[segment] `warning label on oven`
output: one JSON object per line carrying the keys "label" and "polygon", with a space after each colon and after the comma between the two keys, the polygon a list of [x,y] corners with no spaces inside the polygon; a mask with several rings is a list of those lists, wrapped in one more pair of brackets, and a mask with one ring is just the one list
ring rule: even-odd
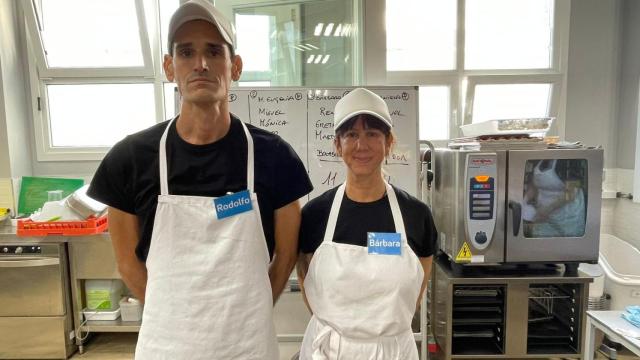
{"label": "warning label on oven", "polygon": [[469,245],[465,241],[460,249],[456,257],[456,262],[471,262],[473,256],[470,249]]}

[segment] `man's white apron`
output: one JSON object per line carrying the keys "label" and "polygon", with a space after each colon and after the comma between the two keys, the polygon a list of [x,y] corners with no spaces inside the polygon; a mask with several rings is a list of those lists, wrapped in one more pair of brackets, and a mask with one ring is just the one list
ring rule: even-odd
{"label": "man's white apron", "polygon": [[158,198],[158,203],[150,248],[146,264],[148,275],[144,312],[135,355],[136,360],[189,360],[204,359],[275,360],[279,358],[277,341],[272,316],[272,292],[268,275],[269,255],[262,227],[257,198],[254,192],[254,160],[253,141],[246,126],[242,123],[248,144],[247,183],[253,209],[227,218],[218,219],[213,205],[213,197],[169,195],[167,174],[166,141],[170,123],[161,138],[159,152],[161,193]]}

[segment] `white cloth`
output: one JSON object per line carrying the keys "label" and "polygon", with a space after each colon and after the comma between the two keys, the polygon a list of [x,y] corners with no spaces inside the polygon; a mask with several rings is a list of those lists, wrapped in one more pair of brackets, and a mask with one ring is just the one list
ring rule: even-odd
{"label": "white cloth", "polygon": [[268,273],[269,256],[263,232],[257,199],[254,189],[253,164],[253,142],[246,126],[242,123],[248,144],[247,182],[252,202],[253,210],[218,220],[213,204],[214,198],[195,196],[170,195],[167,178],[166,139],[170,123],[160,141],[160,171],[161,193],[159,197],[151,243],[146,265],[148,274],[144,312],[135,355],[136,360],[193,360],[202,359],[275,360],[279,358],[277,341],[272,316],[272,294]]}
{"label": "white cloth", "polygon": [[401,236],[401,255],[369,255],[366,247],[332,242],[335,228],[345,189],[344,183],[338,189],[334,198],[323,242],[314,253],[304,283],[307,299],[314,314],[306,329],[300,354],[300,360],[414,360],[419,358],[411,326],[421,288],[424,272],[419,259],[407,244],[405,228],[395,192],[391,186],[386,184],[396,230]]}

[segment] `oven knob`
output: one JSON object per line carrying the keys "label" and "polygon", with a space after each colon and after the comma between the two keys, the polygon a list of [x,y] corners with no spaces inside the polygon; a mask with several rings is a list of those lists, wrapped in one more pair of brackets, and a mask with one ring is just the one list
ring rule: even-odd
{"label": "oven knob", "polygon": [[10,250],[6,247],[4,247],[2,251],[5,253],[8,253],[9,251]]}
{"label": "oven knob", "polygon": [[487,242],[487,240],[488,240],[485,232],[481,231],[480,231],[476,233],[475,238],[475,242],[480,245],[481,245]]}
{"label": "oven knob", "polygon": [[15,253],[17,254],[21,254],[23,252],[23,248],[22,247],[18,247],[15,249]]}

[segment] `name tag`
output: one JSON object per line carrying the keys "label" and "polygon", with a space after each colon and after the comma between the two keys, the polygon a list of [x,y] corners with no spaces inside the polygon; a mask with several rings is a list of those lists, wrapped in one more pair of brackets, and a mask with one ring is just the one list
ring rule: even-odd
{"label": "name tag", "polygon": [[233,194],[224,196],[213,200],[214,206],[218,219],[221,219],[229,217],[248,211],[252,210],[252,204],[250,194],[248,190],[244,190]]}
{"label": "name tag", "polygon": [[368,254],[389,255],[401,255],[401,233],[386,233],[368,232],[367,241]]}

